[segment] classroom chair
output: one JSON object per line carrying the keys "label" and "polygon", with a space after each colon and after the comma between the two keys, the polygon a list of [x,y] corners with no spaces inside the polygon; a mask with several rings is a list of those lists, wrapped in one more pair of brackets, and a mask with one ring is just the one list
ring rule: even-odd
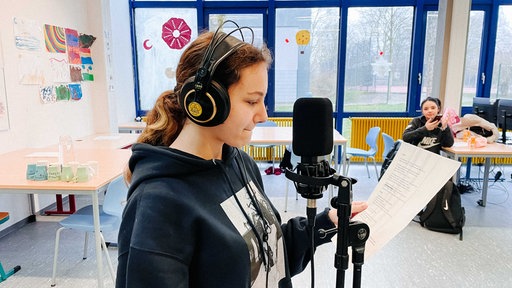
{"label": "classroom chair", "polygon": [[[1,262],[0,260],[0,283],[7,279],[7,278],[11,276],[17,272],[22,268],[20,267],[22,266],[18,265],[11,269],[7,271],[5,271]],[[0,225],[8,220],[9,220],[9,213],[7,212],[0,212]]]}
{"label": "classroom chair", "polygon": [[[128,189],[124,181],[123,175],[114,180],[108,185],[104,200],[103,205],[100,205],[100,231],[113,231],[118,230],[121,220],[122,213],[125,205]],[[56,285],[56,276],[58,252],[59,248],[60,233],[65,229],[73,229],[85,232],[85,238],[83,259],[87,259],[88,236],[89,232],[94,232],[93,209],[92,204],[80,209],[71,215],[59,222],[62,227],[57,230],[56,234],[55,249],[52,278],[51,283],[52,287]],[[105,254],[111,276],[115,284],[115,273],[111,262],[106,244],[103,236],[100,232],[102,250],[106,253]]]}
{"label": "classroom chair", "polygon": [[[377,140],[380,133],[381,128],[377,126],[369,129],[366,136],[366,143],[370,148],[367,150],[356,148],[348,147],[346,153],[348,160],[348,167],[350,167],[350,163],[351,157],[356,156],[363,157],[365,161],[366,170],[370,179],[370,174],[368,166],[368,159],[372,159],[375,167],[377,178],[379,178],[379,175],[375,158],[376,153],[378,150]],[[348,168],[347,171],[348,174]]]}
{"label": "classroom chair", "polygon": [[384,144],[384,147],[382,157],[383,161],[384,160],[389,152],[392,148],[395,142],[394,138],[391,136],[383,132],[382,133],[383,140]]}

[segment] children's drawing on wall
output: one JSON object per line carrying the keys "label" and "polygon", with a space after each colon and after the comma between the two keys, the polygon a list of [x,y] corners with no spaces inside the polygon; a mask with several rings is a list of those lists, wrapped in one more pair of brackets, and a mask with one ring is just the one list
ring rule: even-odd
{"label": "children's drawing on wall", "polygon": [[96,39],[94,36],[85,34],[80,34],[79,39],[80,56],[82,65],[82,81],[94,81],[93,68],[93,62],[90,48]]}
{"label": "children's drawing on wall", "polygon": [[82,81],[82,75],[81,66],[71,65],[69,67],[69,73],[71,78],[71,82],[78,82]]}
{"label": "children's drawing on wall", "polygon": [[27,53],[19,53],[18,58],[19,80],[20,84],[35,85],[42,85],[45,81],[44,73],[41,58],[39,55]]}
{"label": "children's drawing on wall", "polygon": [[18,17],[14,17],[13,21],[14,39],[16,48],[23,50],[37,51],[41,51],[42,39],[42,32],[40,26],[33,20],[25,19]]}
{"label": "children's drawing on wall", "polygon": [[73,100],[80,100],[82,97],[82,93],[81,84],[70,84],[68,85],[72,101]]}
{"label": "children's drawing on wall", "polygon": [[83,81],[94,81],[93,69],[93,65],[82,65],[82,77]]}
{"label": "children's drawing on wall", "polygon": [[72,64],[81,64],[79,50],[79,46],[78,33],[76,30],[67,28],[65,30],[66,38],[66,42],[68,55],[69,63]]}
{"label": "children's drawing on wall", "polygon": [[54,88],[55,87],[51,85],[49,86],[44,86],[40,88],[40,97],[43,104],[51,103],[55,103],[57,101],[56,94]]}
{"label": "children's drawing on wall", "polygon": [[[9,122],[7,104],[7,100],[6,96],[4,72],[3,68],[0,68],[0,131],[9,129]],[[0,56],[1,58],[1,53]]]}
{"label": "children's drawing on wall", "polygon": [[70,90],[68,86],[66,85],[60,85],[55,87],[56,100],[59,101],[69,101],[70,99]]}
{"label": "children's drawing on wall", "polygon": [[82,48],[90,48],[93,44],[96,39],[96,37],[92,35],[88,35],[86,34],[80,33],[79,38],[79,47]]}
{"label": "children's drawing on wall", "polygon": [[44,34],[46,50],[51,53],[66,53],[66,44],[65,42],[66,38],[65,31],[62,27],[46,24],[44,26]]}
{"label": "children's drawing on wall", "polygon": [[71,81],[71,79],[68,62],[67,58],[65,54],[50,54],[49,63],[50,63],[49,68],[50,68],[51,80],[55,83],[66,83]]}

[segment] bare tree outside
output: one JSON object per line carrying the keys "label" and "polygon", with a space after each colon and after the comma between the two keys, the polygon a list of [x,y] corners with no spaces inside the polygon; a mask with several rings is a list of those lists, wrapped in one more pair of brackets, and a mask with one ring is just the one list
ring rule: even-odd
{"label": "bare tree outside", "polygon": [[362,111],[367,112],[403,112],[406,108],[410,57],[413,13],[413,7],[374,7],[370,8],[349,8],[348,20],[347,47],[344,105],[345,111],[352,112]]}

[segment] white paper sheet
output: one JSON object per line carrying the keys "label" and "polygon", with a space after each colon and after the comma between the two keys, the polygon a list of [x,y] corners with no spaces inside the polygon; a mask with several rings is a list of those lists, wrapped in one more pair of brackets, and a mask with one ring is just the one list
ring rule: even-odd
{"label": "white paper sheet", "polygon": [[365,259],[367,259],[380,249],[409,224],[418,213],[456,172],[461,163],[404,142],[403,141],[394,159],[368,199],[368,209],[352,218],[367,224],[370,228],[370,238],[366,241]]}

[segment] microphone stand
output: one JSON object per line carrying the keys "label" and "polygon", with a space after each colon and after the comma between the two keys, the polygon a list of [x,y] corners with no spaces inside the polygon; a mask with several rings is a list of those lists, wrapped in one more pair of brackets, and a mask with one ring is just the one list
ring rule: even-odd
{"label": "microphone stand", "polygon": [[[362,266],[364,263],[364,257],[365,245],[370,234],[370,230],[368,225],[359,221],[351,221],[352,185],[356,183],[355,179],[334,174],[324,177],[307,176],[298,174],[286,169],[285,173],[286,177],[299,185],[313,187],[317,189],[311,189],[317,192],[319,187],[326,187],[329,185],[336,185],[338,188],[338,196],[331,199],[331,206],[337,209],[338,223],[338,227],[326,230],[320,229],[320,238],[324,238],[329,234],[337,232],[337,247],[335,257],[334,265],[337,270],[336,281],[336,288],[344,287],[345,283],[345,272],[349,266],[349,260],[348,247],[352,246],[352,263],[354,268],[353,275],[353,288],[361,287],[361,282]],[[317,199],[321,197],[316,193],[309,194],[303,193],[298,189],[301,196],[308,199],[308,204],[310,199]]]}

